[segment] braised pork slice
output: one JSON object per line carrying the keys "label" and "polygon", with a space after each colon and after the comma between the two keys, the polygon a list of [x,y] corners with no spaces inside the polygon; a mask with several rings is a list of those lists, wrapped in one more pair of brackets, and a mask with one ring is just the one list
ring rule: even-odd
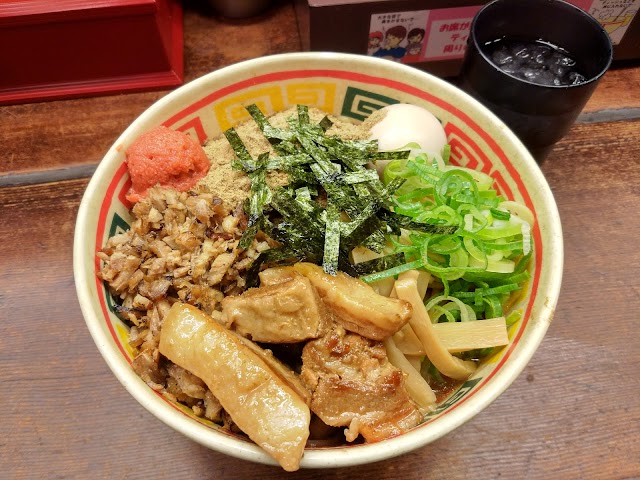
{"label": "braised pork slice", "polygon": [[394,334],[408,322],[412,314],[412,307],[410,303],[396,298],[391,298],[380,295],[371,287],[365,283],[342,272],[332,275],[325,273],[321,267],[310,263],[301,262],[295,264],[292,268],[309,279],[320,295],[323,300],[336,316],[337,321],[348,330],[374,340],[382,340]]}
{"label": "braised pork slice", "polygon": [[246,345],[247,340],[228,330],[191,305],[174,303],[164,321],[160,339],[159,351],[172,362],[200,378],[207,386],[238,427],[275,459],[288,471],[297,470],[309,435],[310,413],[309,408],[305,402],[280,375],[274,372],[261,356]]}
{"label": "braised pork slice", "polygon": [[382,343],[364,338],[358,334],[348,333],[339,325],[324,337],[307,343],[303,349],[301,378],[312,392],[311,410],[328,425],[337,427],[348,426],[345,434],[348,441],[354,441],[360,433],[369,443],[396,436],[419,424],[422,418],[417,406],[413,403],[404,385],[404,374],[389,362]]}
{"label": "braised pork slice", "polygon": [[226,327],[233,328],[241,335],[257,342],[276,343],[294,343],[317,338],[325,334],[332,320],[331,315],[315,289],[306,277],[294,272],[291,277],[280,282],[247,290],[240,295],[226,297],[222,302],[223,315],[226,319]]}

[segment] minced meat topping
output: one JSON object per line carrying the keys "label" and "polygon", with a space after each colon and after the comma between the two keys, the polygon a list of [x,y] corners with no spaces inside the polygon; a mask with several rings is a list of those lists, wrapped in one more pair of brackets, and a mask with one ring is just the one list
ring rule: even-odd
{"label": "minced meat topping", "polygon": [[104,263],[98,276],[107,283],[118,303],[116,307],[118,315],[131,325],[129,344],[139,352],[133,363],[134,369],[146,383],[156,390],[191,407],[197,415],[220,421],[221,408],[201,380],[167,361],[158,352],[159,335],[163,319],[173,303],[178,301],[194,305],[215,319],[220,319],[221,301],[225,296],[238,294],[245,290],[247,269],[260,252],[271,247],[266,239],[254,239],[252,246],[245,250],[236,248],[246,224],[246,217],[241,207],[232,210],[205,188],[200,185],[195,191],[183,192],[161,187],[151,188],[147,196],[133,206],[131,228],[126,232],[112,236],[98,255]]}

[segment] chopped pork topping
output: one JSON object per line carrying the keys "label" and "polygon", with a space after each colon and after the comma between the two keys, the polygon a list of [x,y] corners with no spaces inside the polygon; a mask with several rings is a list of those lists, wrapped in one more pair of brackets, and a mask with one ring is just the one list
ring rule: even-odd
{"label": "chopped pork topping", "polygon": [[221,319],[221,302],[225,295],[244,292],[246,270],[259,253],[271,246],[265,241],[255,240],[248,250],[238,250],[237,245],[246,222],[241,208],[232,213],[222,202],[203,187],[194,192],[180,192],[170,189],[153,187],[145,198],[134,205],[132,212],[133,219],[130,230],[112,236],[98,256],[104,263],[98,275],[108,286],[120,302],[115,308],[121,317],[132,324],[129,342],[139,352],[133,363],[134,370],[152,388],[193,408],[195,413],[216,421],[221,420],[221,408],[196,376],[177,372],[157,351],[163,321],[172,304],[178,301],[189,303],[215,318]]}

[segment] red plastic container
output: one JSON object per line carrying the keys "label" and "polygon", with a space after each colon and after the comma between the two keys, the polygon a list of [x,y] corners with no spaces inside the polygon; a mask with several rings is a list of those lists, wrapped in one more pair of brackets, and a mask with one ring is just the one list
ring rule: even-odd
{"label": "red plastic container", "polygon": [[84,96],[156,89],[177,86],[183,82],[183,42],[182,9],[177,0],[104,0],[98,1],[76,0],[11,0],[0,2],[0,104],[12,104]]}

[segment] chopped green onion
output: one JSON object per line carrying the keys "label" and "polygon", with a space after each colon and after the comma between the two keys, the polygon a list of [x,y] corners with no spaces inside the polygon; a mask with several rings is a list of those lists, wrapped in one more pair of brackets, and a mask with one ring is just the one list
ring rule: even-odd
{"label": "chopped green onion", "polygon": [[390,268],[386,270],[374,273],[360,277],[364,282],[369,283],[373,283],[382,279],[390,277],[394,277],[404,272],[416,269],[420,269],[423,265],[423,261],[419,260],[414,261],[410,262]]}
{"label": "chopped green onion", "polygon": [[493,218],[501,220],[509,220],[511,216],[511,215],[508,211],[504,211],[497,208],[491,208],[490,211],[493,217]]}
{"label": "chopped green onion", "polygon": [[391,268],[397,267],[406,263],[403,253],[395,253],[355,264],[354,268],[360,277],[361,276],[371,273],[392,269]]}

